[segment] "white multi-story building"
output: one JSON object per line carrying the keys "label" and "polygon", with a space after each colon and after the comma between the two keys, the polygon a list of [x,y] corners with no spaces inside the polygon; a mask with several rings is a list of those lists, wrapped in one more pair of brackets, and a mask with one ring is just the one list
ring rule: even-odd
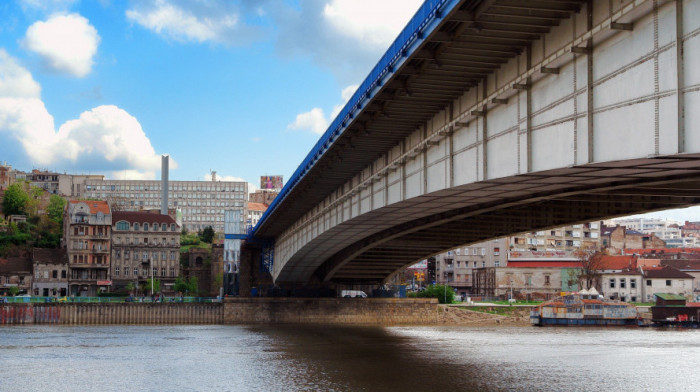
{"label": "white multi-story building", "polygon": [[510,248],[515,251],[545,251],[560,250],[573,251],[579,248],[586,248],[590,247],[599,248],[601,239],[600,236],[600,222],[589,222],[591,223],[578,224],[551,229],[519,234],[510,237]]}
{"label": "white multi-story building", "polygon": [[[174,181],[170,180],[168,188],[168,208],[180,210],[182,214],[182,226],[189,231],[198,231],[210,226],[218,233],[224,233],[224,210],[240,210],[243,217],[247,215],[248,183],[243,181],[238,182],[230,181]],[[155,180],[108,180],[86,179],[83,185],[83,192],[84,197],[103,199],[108,201],[115,210],[134,211],[148,209],[161,208],[161,181]]]}

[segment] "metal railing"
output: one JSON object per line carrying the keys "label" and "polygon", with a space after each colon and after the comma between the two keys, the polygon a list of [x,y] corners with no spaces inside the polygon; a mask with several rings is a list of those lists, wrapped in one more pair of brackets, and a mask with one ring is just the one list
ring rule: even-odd
{"label": "metal railing", "polygon": [[136,296],[127,301],[131,297],[45,297],[41,296],[23,297],[0,297],[0,304],[9,303],[123,303],[127,302],[140,303],[151,303],[155,302],[176,303],[206,303],[221,302],[221,300],[215,297],[181,297],[177,296],[167,297],[163,297],[162,300],[155,301],[151,296]]}

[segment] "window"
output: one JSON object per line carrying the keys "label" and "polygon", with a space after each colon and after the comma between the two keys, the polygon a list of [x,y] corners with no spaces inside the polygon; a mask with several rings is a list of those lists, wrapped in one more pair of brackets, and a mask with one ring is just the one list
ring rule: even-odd
{"label": "window", "polygon": [[175,224],[171,224],[171,231],[174,231],[172,232],[176,231],[176,226]]}
{"label": "window", "polygon": [[155,266],[152,270],[152,275],[150,275],[154,277],[157,276],[157,269]]}
{"label": "window", "polygon": [[500,267],[500,261],[498,260],[496,260],[494,266],[496,267]]}
{"label": "window", "polygon": [[157,224],[153,224],[153,231],[158,231],[159,225]]}
{"label": "window", "polygon": [[129,270],[126,266],[124,269],[124,274],[125,278],[127,276],[129,276]]}
{"label": "window", "polygon": [[167,226],[164,222],[161,226],[161,231],[167,231]]}
{"label": "window", "polygon": [[58,279],[58,272],[57,270],[53,270],[52,273],[52,278],[56,279],[57,277]]}
{"label": "window", "polygon": [[497,256],[500,255],[500,249],[499,247],[495,247],[493,251],[493,254]]}
{"label": "window", "polygon": [[548,275],[546,275],[544,276],[545,280],[544,284],[547,286],[551,285],[550,284],[550,276]]}
{"label": "window", "polygon": [[119,276],[120,274],[120,267],[115,267],[115,271],[114,274],[115,276]]}
{"label": "window", "polygon": [[486,250],[485,248],[481,248],[481,256],[485,256],[486,254]]}
{"label": "window", "polygon": [[[630,279],[630,288],[635,289],[636,287],[636,279]],[[634,300],[631,302],[635,302]]]}
{"label": "window", "polygon": [[631,296],[630,301],[633,302],[637,302],[637,297],[635,296]]}
{"label": "window", "polygon": [[61,273],[61,278],[64,278],[64,280],[67,276],[66,270],[62,270]]}
{"label": "window", "polygon": [[138,276],[138,268],[134,268],[134,276]]}
{"label": "window", "polygon": [[134,227],[134,231],[138,231],[140,230],[140,226],[139,223],[134,223],[133,226]]}
{"label": "window", "polygon": [[162,268],[161,269],[161,275],[162,277],[166,277],[166,268],[164,267]]}
{"label": "window", "polygon": [[129,230],[130,226],[128,222],[124,221],[119,221],[118,223],[117,221],[116,228],[118,230],[125,230],[123,231]]}
{"label": "window", "polygon": [[[476,248],[472,248],[472,253],[473,255],[477,255],[477,248],[475,247]],[[476,268],[476,265],[475,266]]]}
{"label": "window", "polygon": [[666,280],[666,286],[671,286],[671,280]]}
{"label": "window", "polygon": [[649,278],[646,282],[646,286],[652,286],[652,282]]}
{"label": "window", "polygon": [[620,281],[620,286],[621,290],[622,288],[626,288],[626,280],[625,278],[621,278]]}
{"label": "window", "polygon": [[473,267],[476,268],[477,268],[477,263],[475,260],[473,263]]}
{"label": "window", "polygon": [[613,278],[612,277],[609,281],[609,287],[611,288],[615,288],[615,279]]}
{"label": "window", "polygon": [[149,225],[148,223],[144,223],[143,226],[143,230],[145,231],[149,231]]}
{"label": "window", "polygon": [[486,266],[486,262],[484,261],[482,261],[482,268],[485,268]]}
{"label": "window", "polygon": [[170,268],[170,276],[173,277],[175,276],[175,268]]}

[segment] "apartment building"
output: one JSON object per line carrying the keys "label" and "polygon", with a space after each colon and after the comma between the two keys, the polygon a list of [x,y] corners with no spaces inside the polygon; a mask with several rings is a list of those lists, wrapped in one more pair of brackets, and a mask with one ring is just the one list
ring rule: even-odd
{"label": "apartment building", "polygon": [[111,284],[109,280],[111,229],[112,223],[112,213],[109,205],[106,201],[84,200],[70,200],[66,205],[64,220],[64,244],[67,252],[69,272],[68,282],[70,295],[77,296],[95,296],[100,292],[108,291]]}
{"label": "apartment building", "polygon": [[68,277],[69,271],[68,262],[65,249],[57,249],[33,248],[32,255],[33,270],[34,276],[32,284],[32,295],[37,296],[59,296],[63,297],[67,295],[68,291]]}
{"label": "apartment building", "polygon": [[519,251],[534,251],[561,250],[574,251],[580,248],[600,248],[601,226],[600,222],[590,222],[534,232],[518,234],[510,237],[510,246],[512,250]]}
{"label": "apartment building", "polygon": [[458,295],[465,295],[469,294],[473,285],[473,273],[476,268],[497,267],[504,267],[507,263],[507,256],[508,238],[502,238],[474,244],[467,246],[453,249],[445,253],[440,254],[435,257],[436,263],[436,283],[443,284],[447,284],[456,289]]}
{"label": "apartment building", "polygon": [[[182,215],[182,226],[189,231],[195,232],[210,226],[218,233],[223,233],[224,227],[224,210],[240,210],[243,216],[247,216],[248,202],[248,182],[220,181],[170,181],[168,186],[168,209],[178,209]],[[160,208],[162,183],[156,180],[106,180],[86,179],[83,185],[83,195],[87,197],[108,200],[115,210],[132,211]]]}
{"label": "apartment building", "polygon": [[153,212],[114,211],[112,217],[112,245],[110,271],[113,291],[124,290],[130,281],[134,287],[144,288],[149,278],[154,277],[161,281],[161,291],[171,292],[176,277],[180,275],[179,251],[180,247],[180,228],[171,216]]}

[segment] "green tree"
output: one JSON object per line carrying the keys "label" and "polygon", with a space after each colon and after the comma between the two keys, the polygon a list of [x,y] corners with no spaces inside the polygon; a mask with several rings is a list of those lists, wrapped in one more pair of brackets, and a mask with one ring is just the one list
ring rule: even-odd
{"label": "green tree", "polygon": [[454,302],[454,290],[449,286],[436,284],[428,286],[425,290],[417,293],[416,297],[427,298],[437,298],[440,304],[450,304]]}
{"label": "green tree", "polygon": [[154,279],[153,282],[153,286],[150,285],[152,284],[151,282],[152,278],[148,278],[146,284],[146,288],[147,290],[151,290],[151,286],[153,288],[152,294],[161,292],[160,291],[161,285],[161,281],[158,279]]}
{"label": "green tree", "polygon": [[211,226],[206,226],[208,227],[204,228],[200,236],[202,242],[208,243],[212,243],[215,235],[215,231],[214,230]]}
{"label": "green tree", "polygon": [[30,196],[25,190],[20,183],[16,183],[9,186],[5,192],[3,200],[3,210],[5,215],[26,214],[28,204],[30,200]]}
{"label": "green tree", "polygon": [[61,197],[57,195],[51,195],[49,200],[49,204],[47,208],[47,213],[50,219],[62,225],[64,207],[67,201]]}
{"label": "green tree", "polygon": [[198,282],[197,278],[193,276],[188,279],[184,277],[180,276],[175,279],[173,287],[174,291],[189,295],[189,294],[196,295],[198,291]]}
{"label": "green tree", "polygon": [[10,295],[14,297],[15,296],[19,293],[19,288],[16,286],[10,286],[8,290]]}

